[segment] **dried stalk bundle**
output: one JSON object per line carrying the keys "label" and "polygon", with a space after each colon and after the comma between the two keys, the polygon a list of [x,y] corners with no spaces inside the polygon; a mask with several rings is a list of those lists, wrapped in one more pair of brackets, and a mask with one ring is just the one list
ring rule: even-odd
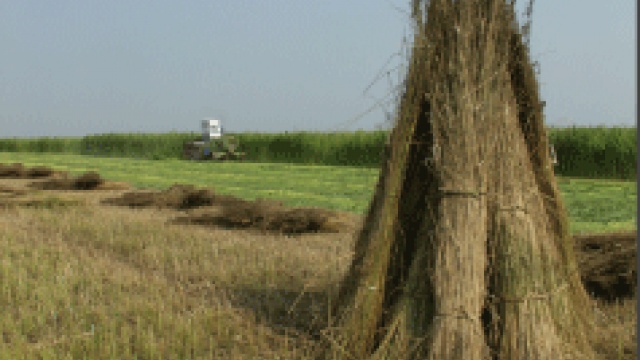
{"label": "dried stalk bundle", "polygon": [[567,217],[548,158],[547,141],[535,75],[515,19],[514,5],[501,0],[433,1],[413,0],[416,32],[404,90],[399,103],[396,123],[385,150],[385,158],[370,209],[356,243],[354,260],[342,284],[335,308],[335,325],[326,331],[327,346],[317,357],[328,359],[544,359],[593,358],[589,343],[592,325],[586,312],[588,297],[581,284],[569,235]]}

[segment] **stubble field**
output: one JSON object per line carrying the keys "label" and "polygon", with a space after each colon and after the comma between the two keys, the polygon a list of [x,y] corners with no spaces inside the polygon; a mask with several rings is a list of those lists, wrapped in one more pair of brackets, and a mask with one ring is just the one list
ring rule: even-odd
{"label": "stubble field", "polygon": [[[55,159],[18,160],[12,154],[0,153],[0,163],[23,162],[29,166],[47,163],[75,174],[94,169],[109,180],[126,181],[126,175],[159,190],[176,182],[215,187],[221,192],[251,199],[266,194],[290,206],[312,206],[314,198],[324,198],[318,206],[340,211],[341,226],[328,233],[285,234],[274,232],[175,222],[175,218],[201,214],[202,208],[178,209],[154,206],[133,208],[104,203],[104,199],[120,198],[132,189],[105,186],[100,190],[44,190],[28,186],[48,179],[0,178],[0,303],[1,359],[184,359],[307,359],[331,316],[328,309],[339,281],[351,261],[353,240],[362,213],[377,178],[352,168],[348,186],[332,197],[326,193],[340,187],[340,176],[318,175],[317,169],[299,167],[299,173],[285,166],[261,164],[264,172],[256,172],[257,164],[215,164],[217,172],[197,172],[199,168],[213,164],[187,164],[173,176],[165,168],[152,172],[153,163],[126,170],[126,161],[114,159],[87,160],[66,158],[68,164],[55,166]],[[635,183],[598,182],[591,180],[563,179],[560,186],[570,211],[573,233],[635,230]],[[594,296],[593,312],[602,339],[595,345],[606,359],[636,358],[635,295],[607,301]],[[600,265],[621,273],[632,259],[635,268],[635,233],[627,232],[617,238],[596,239],[577,250],[585,269],[607,256],[624,261]],[[251,169],[241,173],[230,181],[233,165]],[[593,281],[613,275],[591,269]],[[263,186],[245,184],[255,176]],[[276,194],[277,183],[288,189]],[[155,162],[155,168],[161,168],[162,162]],[[316,195],[306,197],[304,190]],[[609,292],[619,288],[611,284]],[[588,221],[600,217],[606,220]]]}

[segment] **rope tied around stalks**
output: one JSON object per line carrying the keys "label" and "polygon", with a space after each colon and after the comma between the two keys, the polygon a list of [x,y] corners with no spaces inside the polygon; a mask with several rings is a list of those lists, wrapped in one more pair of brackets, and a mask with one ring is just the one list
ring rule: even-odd
{"label": "rope tied around stalks", "polygon": [[526,206],[518,205],[514,205],[516,206],[504,207],[500,207],[496,210],[499,211],[503,211],[512,212],[521,211],[525,213],[528,213],[528,210]]}
{"label": "rope tied around stalks", "polygon": [[[441,188],[439,188],[438,195],[441,197],[468,197],[479,198],[480,196],[484,196],[489,193],[482,191],[464,190]],[[384,197],[391,198],[398,198],[398,194],[388,194]]]}
{"label": "rope tied around stalks", "polygon": [[434,314],[434,318],[438,319],[449,318],[453,318],[472,321],[473,322],[480,322],[480,316],[473,316],[466,310],[461,307],[459,307],[446,312],[441,312]]}
{"label": "rope tied around stalks", "polygon": [[544,293],[536,292],[529,292],[523,296],[517,297],[510,297],[494,295],[488,295],[488,298],[492,299],[493,303],[501,302],[514,303],[521,303],[526,302],[530,300],[549,300],[552,296],[568,287],[568,283],[563,283],[563,284],[550,291]]}
{"label": "rope tied around stalks", "polygon": [[[523,296],[517,297],[510,297],[494,295],[490,295],[486,296],[491,300],[492,303],[502,302],[515,303],[523,303],[532,300],[548,300],[559,292],[568,287],[568,283],[563,283],[563,284],[550,291],[544,293],[536,292],[529,292]],[[447,312],[441,312],[434,314],[434,318],[451,318],[464,319],[472,321],[480,321],[480,316],[473,316],[466,310],[460,307],[459,308],[453,309]]]}
{"label": "rope tied around stalks", "polygon": [[454,196],[461,197],[473,197],[477,198],[481,196],[487,195],[487,192],[483,191],[476,191],[464,189],[457,189],[439,188],[439,195],[442,197]]}

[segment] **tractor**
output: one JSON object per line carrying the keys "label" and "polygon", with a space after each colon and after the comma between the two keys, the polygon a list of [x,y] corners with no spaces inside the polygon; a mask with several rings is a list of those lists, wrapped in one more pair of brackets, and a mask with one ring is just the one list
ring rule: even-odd
{"label": "tractor", "polygon": [[243,160],[246,154],[242,152],[237,152],[239,144],[238,140],[234,137],[229,135],[223,135],[223,130],[219,120],[211,119],[206,119],[202,121],[202,138],[195,141],[187,142],[183,144],[183,158],[189,160]]}

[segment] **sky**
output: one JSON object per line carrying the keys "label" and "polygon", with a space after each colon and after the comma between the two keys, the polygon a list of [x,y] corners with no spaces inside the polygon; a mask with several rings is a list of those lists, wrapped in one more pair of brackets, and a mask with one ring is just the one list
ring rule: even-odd
{"label": "sky", "polygon": [[[389,125],[389,113],[394,110],[393,90],[402,80],[402,68],[406,63],[405,50],[412,33],[408,0],[267,0],[192,0],[188,1],[150,0],[58,0],[54,1],[0,0],[0,137],[73,136],[107,133],[199,132],[202,118],[220,119],[226,132],[342,131],[371,130]],[[636,0],[539,0],[534,3],[531,36],[531,56],[540,66],[541,98],[547,102],[545,115],[548,126],[636,126]]]}

